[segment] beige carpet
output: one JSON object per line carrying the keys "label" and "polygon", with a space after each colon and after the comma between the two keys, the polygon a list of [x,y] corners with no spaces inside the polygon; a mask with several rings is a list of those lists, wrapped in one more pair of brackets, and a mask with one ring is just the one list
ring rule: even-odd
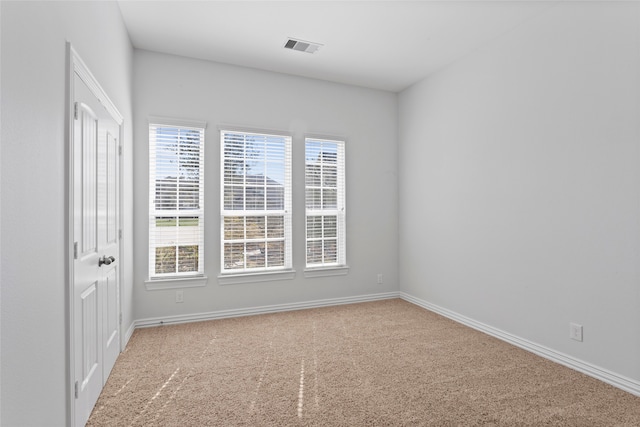
{"label": "beige carpet", "polygon": [[477,425],[640,426],[640,398],[468,328],[404,301],[395,299],[383,301],[136,330],[126,350],[119,358],[88,423],[92,426],[368,426]]}

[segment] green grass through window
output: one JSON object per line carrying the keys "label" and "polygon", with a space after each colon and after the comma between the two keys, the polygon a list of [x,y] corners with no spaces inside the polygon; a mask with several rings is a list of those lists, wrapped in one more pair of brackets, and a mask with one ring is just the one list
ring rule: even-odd
{"label": "green grass through window", "polygon": [[156,218],[156,227],[174,227],[178,224],[180,226],[199,226],[199,218],[180,218],[179,221],[175,218]]}

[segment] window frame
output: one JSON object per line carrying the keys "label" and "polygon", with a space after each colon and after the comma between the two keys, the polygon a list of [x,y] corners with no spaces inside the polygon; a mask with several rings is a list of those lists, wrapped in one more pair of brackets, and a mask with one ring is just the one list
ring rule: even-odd
{"label": "window frame", "polygon": [[[308,135],[304,138],[305,178],[305,273],[305,277],[317,277],[343,275],[348,274],[349,269],[346,256],[346,159],[346,140],[342,138]],[[309,144],[335,144],[336,156],[335,164],[336,170],[335,187],[323,185],[322,174],[320,178],[320,185],[310,185],[308,174],[309,158]],[[334,236],[326,236],[324,226],[326,217],[335,217],[335,235],[336,247],[335,262],[325,262],[324,258],[325,254],[324,245],[325,241],[334,239]],[[310,190],[319,190],[322,195],[324,189],[335,189],[336,193],[336,207],[324,207],[322,199],[319,207],[309,207]],[[323,246],[321,262],[309,262],[310,242],[318,242]],[[310,217],[321,217],[320,237],[310,237]],[[316,161],[321,170],[326,163]],[[327,162],[330,167],[332,162]]]}
{"label": "window frame", "polygon": [[[145,285],[148,290],[201,286],[205,286],[207,281],[205,274],[205,241],[204,180],[205,170],[204,166],[206,127],[206,122],[158,117],[150,117],[148,121],[149,153],[149,212],[148,247],[149,253],[148,280],[145,281]],[[197,157],[197,189],[198,207],[194,209],[181,209],[177,206],[174,210],[157,208],[157,178],[155,172],[160,165],[157,158],[158,130],[164,128],[177,130],[179,132],[196,131],[198,135]],[[156,249],[159,245],[156,240],[160,237],[157,222],[159,217],[175,217],[176,227],[180,227],[180,220],[198,218],[198,224],[195,236],[188,239],[198,246],[197,263],[197,271],[161,273],[156,273]],[[179,203],[178,177],[176,177],[176,204]],[[176,254],[179,250],[180,242],[175,241]],[[179,256],[176,256],[176,270],[178,270]],[[178,136],[178,143],[186,141],[182,141]]]}
{"label": "window frame", "polygon": [[[220,151],[220,273],[218,277],[219,283],[224,285],[230,284],[292,279],[295,275],[292,259],[293,234],[292,229],[292,152],[293,138],[291,134],[269,130],[262,130],[225,126],[219,128]],[[283,204],[282,209],[269,209],[267,197],[265,196],[263,209],[247,209],[246,188],[250,186],[247,181],[245,171],[243,185],[225,178],[225,160],[231,160],[229,156],[225,157],[225,145],[228,141],[226,135],[243,135],[245,143],[243,154],[243,168],[247,168],[246,151],[246,140],[251,137],[263,138],[265,142],[271,138],[283,140],[284,146],[282,164],[284,180],[283,187]],[[247,218],[251,217],[260,218],[264,217],[266,222],[271,216],[282,217],[283,229],[283,237],[269,238],[267,229],[263,238],[252,239],[247,237],[247,227],[245,222],[243,228],[243,237],[239,239],[227,239],[225,233],[225,218],[240,217]],[[283,241],[282,266],[268,266],[268,248],[264,256],[264,267],[247,267],[246,244],[267,244],[274,241]],[[226,244],[245,244],[243,266],[240,268],[225,268],[225,248]],[[226,209],[225,202],[225,186],[243,188],[242,204],[244,209]],[[265,175],[264,185],[258,185],[254,183],[251,187],[262,188],[267,194],[270,189],[278,188],[270,185],[266,179],[272,179]],[[253,161],[261,161],[268,165],[273,159],[268,159],[267,149],[265,144],[264,156]]]}

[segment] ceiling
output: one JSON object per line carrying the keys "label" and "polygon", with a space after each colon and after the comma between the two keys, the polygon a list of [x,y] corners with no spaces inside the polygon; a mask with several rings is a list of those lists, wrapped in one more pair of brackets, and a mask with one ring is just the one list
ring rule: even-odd
{"label": "ceiling", "polygon": [[[556,3],[547,1],[361,1],[266,1],[132,1],[120,0],[119,5],[132,42],[136,48],[343,83],[396,92],[400,91],[439,69],[479,48],[491,40],[509,31]],[[284,49],[288,37],[320,43],[324,45],[314,54]]]}

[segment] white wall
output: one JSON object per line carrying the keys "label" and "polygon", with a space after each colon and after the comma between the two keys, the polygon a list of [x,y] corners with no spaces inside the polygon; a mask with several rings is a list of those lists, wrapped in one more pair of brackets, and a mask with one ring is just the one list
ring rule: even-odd
{"label": "white wall", "polygon": [[[2,247],[1,354],[1,394],[2,416],[0,424],[7,426],[68,426],[67,322],[67,298],[65,230],[67,222],[65,170],[66,166],[65,142],[66,74],[65,41],[70,41],[123,115],[125,131],[124,202],[131,207],[131,157],[132,114],[131,110],[132,50],[116,2],[15,2],[1,1],[1,108],[2,112],[1,203],[0,243]],[[125,276],[123,309],[125,328],[132,323],[131,290],[132,240],[126,240],[126,231],[131,229],[131,208],[124,217],[125,237],[124,269]]]}
{"label": "white wall", "polygon": [[[2,401],[1,397],[2,381],[2,322],[2,317],[0,312],[0,425],[2,418]],[[2,54],[0,48],[0,99],[2,92]],[[2,228],[0,225],[0,272],[2,271],[2,253],[1,249],[2,237]],[[0,142],[2,141],[2,104],[0,101]],[[2,189],[0,184],[0,223],[1,225],[2,207]],[[0,178],[2,175],[2,158],[1,154],[2,150],[2,144],[0,143]],[[2,284],[2,274],[0,273],[0,309],[2,306],[2,300],[1,296]],[[2,9],[0,6],[0,26],[2,21]],[[2,44],[2,33],[0,30],[0,47]]]}
{"label": "white wall", "polygon": [[[135,277],[134,294],[136,319],[144,319],[243,308],[363,295],[398,290],[397,271],[397,167],[396,124],[397,102],[395,94],[279,74],[136,50],[134,55],[135,165]],[[220,124],[286,131],[293,133],[293,252],[296,275],[294,280],[220,286],[217,279],[220,271],[219,140],[218,132]],[[184,289],[184,303],[175,303],[175,290],[146,291],[144,283],[148,276],[148,119],[150,115],[207,121],[205,156],[205,273],[209,279],[207,287]],[[346,158],[347,180],[347,259],[350,270],[348,276],[304,279],[304,133],[325,134],[347,138]],[[377,272],[384,275],[384,285],[377,285]]]}
{"label": "white wall", "polygon": [[[640,115],[640,21],[637,3],[592,2],[563,4],[553,8],[474,53],[399,94],[400,290],[420,299],[636,381],[640,380],[640,289],[638,270],[640,263],[640,136],[638,122]],[[584,342],[569,340],[569,321],[584,325]]]}

